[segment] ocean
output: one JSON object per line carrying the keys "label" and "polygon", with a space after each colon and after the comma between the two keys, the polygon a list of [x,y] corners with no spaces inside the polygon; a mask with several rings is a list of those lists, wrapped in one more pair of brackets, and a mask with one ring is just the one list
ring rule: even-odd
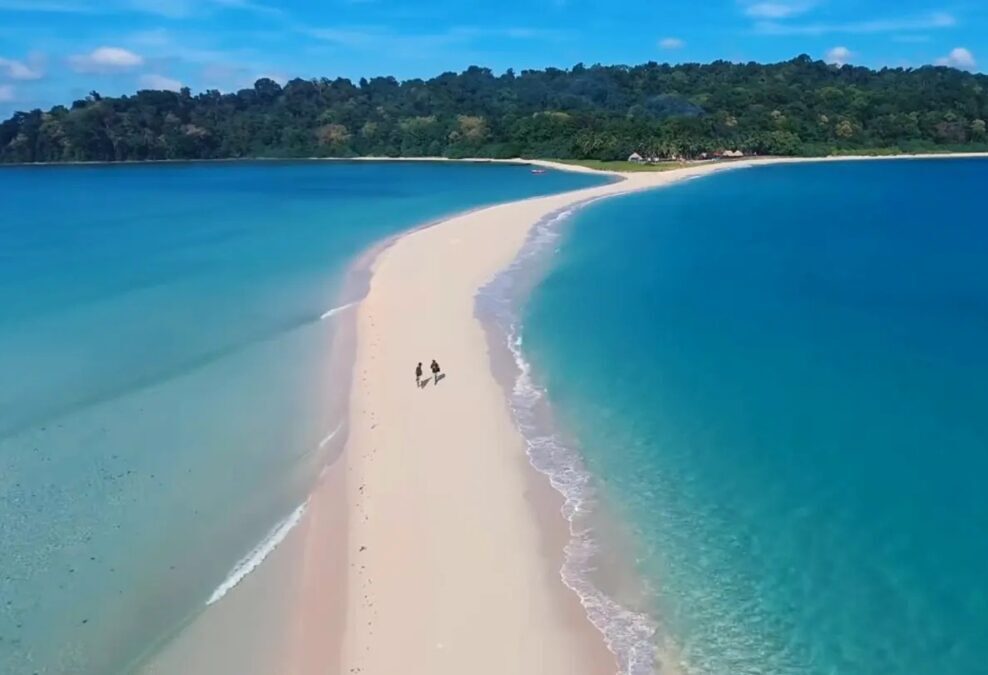
{"label": "ocean", "polygon": [[563,579],[579,593],[627,672],[697,675],[795,674],[972,675],[987,672],[983,647],[988,628],[988,259],[984,188],[988,183],[988,160],[967,159],[778,165],[725,172],[659,190],[597,202],[542,223],[518,263],[487,289],[480,315],[493,316],[517,365],[510,385],[512,408],[529,441],[530,458],[567,497],[573,532]]}
{"label": "ocean", "polygon": [[350,379],[330,359],[340,324],[361,292],[361,275],[351,273],[356,257],[393,235],[449,214],[487,204],[600,184],[603,177],[552,171],[534,176],[526,166],[413,163],[242,162],[232,163],[0,168],[0,497],[0,673],[107,674],[126,670],[255,568],[301,517],[307,494],[322,467],[337,454],[346,435],[343,410]]}

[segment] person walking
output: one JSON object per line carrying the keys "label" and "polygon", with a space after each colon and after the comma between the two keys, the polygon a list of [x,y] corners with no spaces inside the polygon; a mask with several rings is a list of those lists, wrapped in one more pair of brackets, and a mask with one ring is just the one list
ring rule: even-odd
{"label": "person walking", "polygon": [[431,364],[430,368],[433,375],[434,384],[438,384],[440,377],[441,368],[436,360],[434,359]]}
{"label": "person walking", "polygon": [[419,362],[415,370],[416,383],[419,388],[423,387],[422,386],[423,367],[421,362]]}

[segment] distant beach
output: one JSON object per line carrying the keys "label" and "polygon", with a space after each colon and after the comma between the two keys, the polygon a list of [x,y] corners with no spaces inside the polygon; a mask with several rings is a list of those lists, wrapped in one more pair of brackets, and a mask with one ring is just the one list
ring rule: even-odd
{"label": "distant beach", "polygon": [[[579,173],[605,173],[621,174],[619,170],[600,169],[583,166],[578,162],[530,157],[495,158],[477,157],[413,156],[399,157],[367,155],[361,156],[318,157],[252,157],[205,159],[165,159],[143,160],[36,162],[0,164],[0,169],[7,167],[57,167],[171,165],[273,163],[334,162],[460,163],[465,164],[495,164],[533,166]],[[741,156],[727,160],[715,159],[682,161],[679,168],[752,162],[765,163],[792,163],[822,161],[839,161],[971,158],[988,157],[988,152],[945,152],[935,153],[850,154],[810,156]]]}

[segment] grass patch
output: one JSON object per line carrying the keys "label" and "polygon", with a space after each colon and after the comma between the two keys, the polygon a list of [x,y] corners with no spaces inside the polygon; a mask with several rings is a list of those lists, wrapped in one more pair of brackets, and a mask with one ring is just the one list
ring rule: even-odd
{"label": "grass patch", "polygon": [[683,164],[676,162],[662,162],[654,164],[648,164],[623,161],[583,160],[564,159],[562,160],[552,160],[565,164],[580,166],[596,170],[622,172],[648,172],[665,171],[683,167]]}

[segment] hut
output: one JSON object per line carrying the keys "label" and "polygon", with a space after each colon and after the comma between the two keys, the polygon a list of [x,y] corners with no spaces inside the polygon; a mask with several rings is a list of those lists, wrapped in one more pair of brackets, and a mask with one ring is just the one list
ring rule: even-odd
{"label": "hut", "polygon": [[642,156],[638,152],[633,152],[628,158],[627,162],[636,163],[641,163],[644,161]]}

